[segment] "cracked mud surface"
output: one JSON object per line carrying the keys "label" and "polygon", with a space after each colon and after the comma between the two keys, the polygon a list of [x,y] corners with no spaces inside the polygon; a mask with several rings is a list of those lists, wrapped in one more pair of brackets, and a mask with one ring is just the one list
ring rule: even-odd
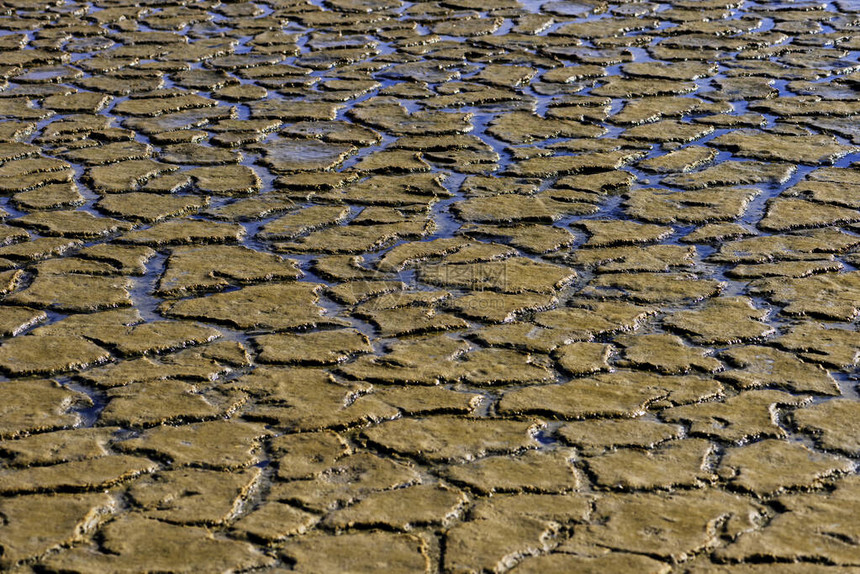
{"label": "cracked mud surface", "polygon": [[673,0],[662,2],[583,0],[260,0],[256,1],[0,0],[0,570],[18,573],[239,572],[840,574],[860,571],[860,395],[858,389],[860,294],[860,5],[854,1]]}

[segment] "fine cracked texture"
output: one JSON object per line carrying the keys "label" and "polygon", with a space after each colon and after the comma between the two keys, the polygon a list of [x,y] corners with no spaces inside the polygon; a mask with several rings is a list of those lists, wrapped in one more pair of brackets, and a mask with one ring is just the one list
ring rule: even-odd
{"label": "fine cracked texture", "polygon": [[446,573],[845,574],[860,570],[858,527],[860,247],[860,6],[856,1],[370,0],[0,0],[0,570],[18,573],[183,572]]}

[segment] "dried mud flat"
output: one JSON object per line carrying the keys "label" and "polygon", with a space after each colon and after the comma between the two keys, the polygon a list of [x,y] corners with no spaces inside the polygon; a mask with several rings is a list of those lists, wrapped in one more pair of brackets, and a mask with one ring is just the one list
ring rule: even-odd
{"label": "dried mud flat", "polygon": [[2,0],[0,14],[0,237],[0,569],[12,572],[404,572],[841,574],[860,570],[860,404],[856,374],[860,304],[860,98],[860,3],[715,0],[640,2],[497,0],[290,0],[171,2]]}

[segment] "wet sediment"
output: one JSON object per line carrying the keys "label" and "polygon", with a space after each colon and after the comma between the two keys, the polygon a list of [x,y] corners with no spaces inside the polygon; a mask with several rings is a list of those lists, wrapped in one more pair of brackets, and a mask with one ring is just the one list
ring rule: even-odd
{"label": "wet sediment", "polygon": [[0,569],[16,572],[439,572],[848,573],[860,569],[857,364],[860,351],[860,130],[860,6],[853,2],[749,2],[729,0],[646,2],[475,0],[261,0],[257,2],[77,2],[2,0],[0,19],[0,372]]}

